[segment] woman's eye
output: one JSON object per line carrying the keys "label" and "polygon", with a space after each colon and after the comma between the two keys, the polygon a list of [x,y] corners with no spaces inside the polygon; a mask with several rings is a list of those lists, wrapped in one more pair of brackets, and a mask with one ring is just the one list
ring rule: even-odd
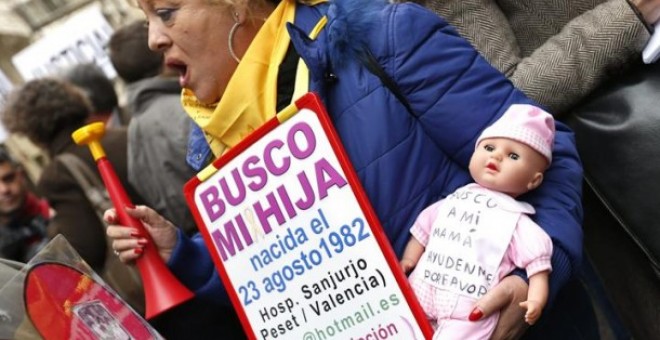
{"label": "woman's eye", "polygon": [[509,155],[509,159],[510,158],[514,160],[518,160],[520,156],[518,154],[514,153],[510,153]]}
{"label": "woman's eye", "polygon": [[174,12],[174,10],[172,9],[159,9],[155,11],[156,15],[160,18],[161,21],[166,22],[170,20],[171,19]]}

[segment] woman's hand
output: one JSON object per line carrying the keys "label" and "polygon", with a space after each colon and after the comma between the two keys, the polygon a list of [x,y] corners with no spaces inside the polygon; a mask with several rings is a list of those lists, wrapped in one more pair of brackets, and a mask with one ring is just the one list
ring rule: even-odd
{"label": "woman's hand", "polygon": [[[162,259],[167,263],[177,242],[177,231],[174,225],[149,207],[143,206],[137,206],[134,208],[125,208],[127,213],[131,216],[141,221],[152,240]],[[107,235],[113,239],[112,248],[119,257],[122,262],[129,262],[138,258],[149,241],[140,231],[132,227],[117,225],[118,221],[117,215],[115,209],[108,209],[104,214],[104,219],[108,224],[106,231]]]}
{"label": "woman's hand", "polygon": [[475,321],[488,316],[499,310],[500,314],[499,320],[496,328],[491,339],[519,339],[523,334],[528,326],[524,321],[525,311],[519,304],[527,299],[528,285],[523,279],[516,275],[510,275],[505,278],[477,301],[475,308],[470,316],[470,321]]}

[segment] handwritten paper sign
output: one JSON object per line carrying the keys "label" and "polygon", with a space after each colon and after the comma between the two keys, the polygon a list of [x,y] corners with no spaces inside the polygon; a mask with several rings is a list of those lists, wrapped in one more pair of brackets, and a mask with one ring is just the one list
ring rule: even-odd
{"label": "handwritten paper sign", "polygon": [[247,335],[252,339],[422,339],[431,335],[432,331],[398,267],[398,263],[361,188],[358,180],[323,108],[315,95],[309,93],[247,138],[186,185],[186,195],[222,279],[238,312]]}
{"label": "handwritten paper sign", "polygon": [[475,190],[479,185],[470,184],[457,190],[446,198],[438,209],[438,215],[443,217],[435,220],[430,233],[428,242],[416,270],[423,275],[424,280],[428,283],[449,292],[478,299],[488,291],[494,281],[498,269],[512,238],[514,230],[520,217],[520,210],[506,206],[507,202],[492,196],[488,190]]}

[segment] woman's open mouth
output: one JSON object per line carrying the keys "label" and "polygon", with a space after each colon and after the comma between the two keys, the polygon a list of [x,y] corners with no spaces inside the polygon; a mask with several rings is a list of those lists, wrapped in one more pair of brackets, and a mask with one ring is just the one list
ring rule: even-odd
{"label": "woman's open mouth", "polygon": [[188,86],[189,80],[188,73],[188,69],[186,64],[178,60],[172,59],[168,59],[166,63],[167,67],[168,67],[175,71],[179,73],[179,82],[180,86],[184,88]]}

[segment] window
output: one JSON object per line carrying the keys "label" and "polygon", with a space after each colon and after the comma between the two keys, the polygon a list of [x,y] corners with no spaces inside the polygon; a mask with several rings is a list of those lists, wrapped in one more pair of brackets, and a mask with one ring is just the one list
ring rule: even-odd
{"label": "window", "polygon": [[94,1],[95,0],[26,0],[16,4],[14,7],[14,12],[18,15],[30,26],[32,30],[37,30],[46,25],[68,14],[77,9]]}

